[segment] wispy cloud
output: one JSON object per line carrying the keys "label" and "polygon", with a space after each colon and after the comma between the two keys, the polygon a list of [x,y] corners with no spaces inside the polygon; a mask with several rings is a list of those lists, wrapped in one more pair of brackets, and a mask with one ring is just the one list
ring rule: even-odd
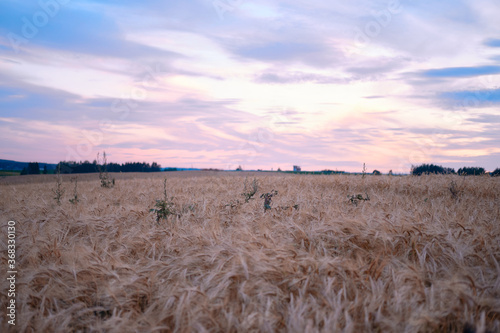
{"label": "wispy cloud", "polygon": [[[469,121],[483,123],[494,125],[500,124],[500,115],[496,114],[480,114],[473,117],[468,118]],[[497,132],[497,134],[500,135],[500,131]]]}
{"label": "wispy cloud", "polygon": [[334,65],[338,55],[334,50],[330,49],[325,45],[318,43],[306,42],[284,41],[272,41],[262,43],[260,42],[250,45],[246,43],[235,48],[232,51],[239,56],[256,60],[278,64],[284,63],[282,62],[303,64],[322,68]]}
{"label": "wispy cloud", "polygon": [[256,81],[260,83],[283,84],[289,84],[308,83],[306,82],[321,84],[344,84],[349,82],[350,80],[348,77],[344,78],[337,76],[329,76],[313,73],[307,73],[298,71],[296,72],[271,72],[267,71],[256,76]]}
{"label": "wispy cloud", "polygon": [[71,4],[61,5],[57,2],[30,2],[22,3],[7,0],[2,2],[0,9],[0,29],[11,43],[3,46],[10,47],[16,52],[19,46],[23,51],[32,46],[45,47],[50,49],[83,54],[89,54],[106,57],[127,58],[150,57],[154,56],[171,57],[177,54],[157,48],[141,45],[127,40],[123,30],[116,21],[105,12],[97,11],[89,5],[88,9],[84,4],[77,6]]}

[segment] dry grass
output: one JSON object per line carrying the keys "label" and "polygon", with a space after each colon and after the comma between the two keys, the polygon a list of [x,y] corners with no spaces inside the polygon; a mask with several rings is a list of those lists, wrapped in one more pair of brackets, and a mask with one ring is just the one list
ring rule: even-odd
{"label": "dry grass", "polygon": [[[56,204],[51,191],[55,184],[49,175],[31,179],[50,179],[35,183],[17,183],[12,179],[0,183],[0,209],[4,221],[16,220],[18,267],[17,326],[12,330],[2,314],[0,330],[24,332],[192,332],[276,332],[425,332],[500,331],[500,178],[444,176],[403,177],[319,176],[259,174],[260,189],[255,200],[232,207],[226,204],[242,197],[244,177],[238,174],[217,174],[182,177],[168,173],[168,191],[181,215],[157,222],[154,214],[148,211],[163,194],[162,174],[139,178],[118,177],[114,189],[101,188],[97,176],[79,177],[77,206],[67,202],[73,190],[68,178],[63,179],[66,193],[60,206]],[[272,199],[273,209],[264,212],[263,201],[257,197],[274,189],[280,193]],[[0,293],[1,308],[6,309],[8,282],[3,278]],[[354,206],[347,196],[367,193],[371,199]],[[0,239],[2,261],[6,263],[6,238]],[[452,196],[449,186],[454,179],[459,194]],[[300,209],[281,209],[295,205]]]}

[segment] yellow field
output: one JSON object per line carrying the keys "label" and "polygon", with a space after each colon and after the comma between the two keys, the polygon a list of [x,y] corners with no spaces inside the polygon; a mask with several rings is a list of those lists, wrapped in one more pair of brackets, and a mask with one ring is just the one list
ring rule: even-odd
{"label": "yellow field", "polygon": [[[69,175],[63,178],[64,195],[60,206],[54,201],[55,175],[11,177],[0,180],[0,208],[2,219],[2,268],[7,264],[7,220],[16,221],[17,289],[16,327],[10,326],[2,312],[0,331],[25,332],[248,332],[341,332],[474,332],[500,332],[500,178],[445,176],[404,177],[331,175],[315,176],[260,173],[250,175],[249,182],[256,176],[259,186],[255,199],[245,203],[242,195],[246,173],[178,173],[114,175],[118,179],[114,188],[101,188],[97,175],[78,175],[79,204],[74,205],[69,202],[74,190]],[[158,222],[150,210],[163,195],[163,177],[168,177],[167,190],[179,215]],[[272,198],[272,209],[265,212],[261,194],[277,190],[279,194]],[[2,278],[0,294],[1,311],[6,310],[8,282]],[[354,205],[347,196],[359,194],[371,198]],[[452,181],[456,182],[454,198],[450,189]]]}

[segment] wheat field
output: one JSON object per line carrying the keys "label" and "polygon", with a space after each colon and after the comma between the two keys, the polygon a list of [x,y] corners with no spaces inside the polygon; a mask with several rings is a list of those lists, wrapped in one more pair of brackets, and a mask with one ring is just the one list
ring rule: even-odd
{"label": "wheat field", "polygon": [[[97,175],[78,175],[78,204],[69,203],[74,187],[69,175],[63,177],[64,194],[59,206],[54,199],[55,175],[8,177],[0,180],[0,208],[2,219],[2,236],[0,243],[3,264],[7,262],[6,221],[16,221],[17,281],[17,309],[16,326],[8,325],[5,315],[1,317],[1,332],[500,332],[500,178],[445,176],[404,177],[345,175],[299,175],[272,173],[176,173],[112,175],[118,179],[114,188],[101,188]],[[163,180],[166,176],[167,191],[177,213],[157,221],[155,213],[150,211],[163,196]],[[248,184],[256,177],[259,191],[246,204],[243,195],[246,175]],[[2,278],[0,297],[2,309],[6,310],[8,282]],[[259,197],[274,190],[279,193],[272,197],[271,209],[264,210],[264,199]],[[359,194],[370,199],[353,202],[347,197]]]}

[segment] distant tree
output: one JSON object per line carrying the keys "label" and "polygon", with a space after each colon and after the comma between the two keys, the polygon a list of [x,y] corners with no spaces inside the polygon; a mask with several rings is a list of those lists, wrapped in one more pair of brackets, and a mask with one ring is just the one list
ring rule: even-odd
{"label": "distant tree", "polygon": [[43,174],[48,174],[47,165],[44,165]]}
{"label": "distant tree", "polygon": [[491,171],[490,175],[493,177],[495,177],[500,176],[500,168],[495,169],[492,173]]}
{"label": "distant tree", "polygon": [[381,172],[377,170],[374,170],[373,173],[373,175],[381,175]]}
{"label": "distant tree", "polygon": [[241,165],[239,165],[236,169],[236,171],[243,171],[243,170]]}
{"label": "distant tree", "polygon": [[282,172],[281,168],[280,167],[276,170],[279,172]]}
{"label": "distant tree", "polygon": [[392,168],[391,171],[390,169],[388,175],[392,176],[393,174]]}
{"label": "distant tree", "polygon": [[461,175],[481,175],[485,174],[485,169],[481,167],[463,167],[458,170],[458,174]]}
{"label": "distant tree", "polygon": [[444,173],[447,174],[455,174],[455,172],[454,168],[450,168],[444,167],[443,170],[444,168]]}
{"label": "distant tree", "polygon": [[156,162],[153,162],[151,166],[151,172],[157,172],[161,171],[161,165]]}
{"label": "distant tree", "polygon": [[98,171],[97,166],[87,160],[86,161],[77,163],[75,163],[73,172],[76,173],[93,173]]}
{"label": "distant tree", "polygon": [[[37,162],[29,162],[27,167],[24,167],[21,172],[21,175],[38,174],[40,174],[39,163]],[[45,166],[44,171],[45,173],[46,167],[46,166]]]}
{"label": "distant tree", "polygon": [[27,168],[28,174],[40,174],[39,163],[37,162],[31,162],[29,163],[28,164],[28,170]]}
{"label": "distant tree", "polygon": [[423,174],[445,174],[453,170],[449,168],[445,168],[441,166],[432,164],[423,164],[419,166],[412,166],[411,173],[413,175],[415,175],[419,176]]}
{"label": "distant tree", "polygon": [[107,170],[110,172],[121,172],[122,170],[122,168],[120,164],[116,163],[113,163],[111,162],[107,164]]}
{"label": "distant tree", "polygon": [[56,169],[55,173],[66,174],[72,173],[73,171],[72,164],[75,164],[75,162],[59,162],[57,166],[56,165]]}

